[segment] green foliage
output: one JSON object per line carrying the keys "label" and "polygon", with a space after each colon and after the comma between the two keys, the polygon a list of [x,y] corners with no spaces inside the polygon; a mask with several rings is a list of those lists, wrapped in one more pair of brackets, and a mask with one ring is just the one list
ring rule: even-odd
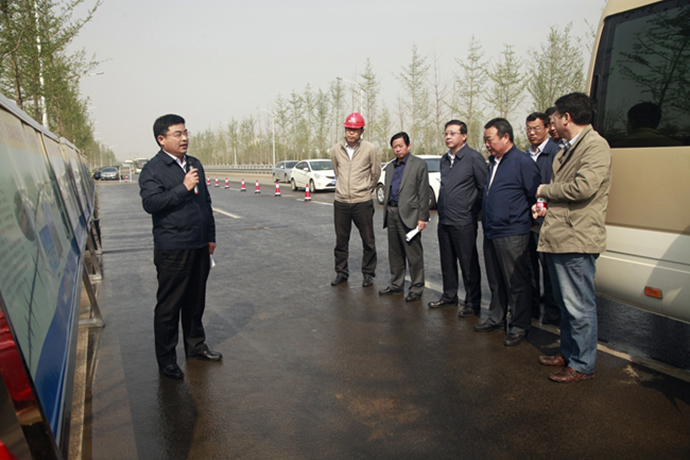
{"label": "green foliage", "polygon": [[93,127],[88,115],[87,101],[79,96],[79,80],[96,66],[96,62],[87,60],[83,51],[69,54],[67,48],[84,25],[90,20],[100,4],[99,0],[86,13],[85,17],[75,19],[73,15],[76,7],[83,4],[85,0],[69,0],[61,2],[50,0],[0,0],[0,90],[37,121],[47,118],[48,128],[56,134],[71,140],[88,157],[92,164],[96,164],[96,154],[102,154],[93,138]]}
{"label": "green foliage", "polygon": [[530,76],[527,89],[532,98],[531,111],[543,112],[554,103],[557,98],[565,94],[576,91],[583,91],[585,83],[584,68],[584,58],[580,41],[571,37],[572,24],[568,24],[562,32],[555,26],[551,26],[546,44],[542,44],[539,51],[531,50],[528,53],[531,59],[530,66]]}

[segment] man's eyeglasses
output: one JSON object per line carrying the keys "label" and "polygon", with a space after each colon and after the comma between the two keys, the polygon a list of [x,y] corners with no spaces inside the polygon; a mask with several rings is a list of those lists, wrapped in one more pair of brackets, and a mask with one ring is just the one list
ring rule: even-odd
{"label": "man's eyeglasses", "polygon": [[534,132],[534,133],[538,133],[544,130],[546,128],[542,127],[527,127],[526,130],[527,133]]}
{"label": "man's eyeglasses", "polygon": [[445,131],[447,132],[443,132],[442,134],[444,137],[449,136],[454,136],[462,133],[458,132],[455,132]]}
{"label": "man's eyeglasses", "polygon": [[184,136],[187,137],[188,137],[191,135],[190,131],[186,130],[184,131],[176,131],[171,133],[167,133],[166,136],[171,136],[177,139],[178,139]]}

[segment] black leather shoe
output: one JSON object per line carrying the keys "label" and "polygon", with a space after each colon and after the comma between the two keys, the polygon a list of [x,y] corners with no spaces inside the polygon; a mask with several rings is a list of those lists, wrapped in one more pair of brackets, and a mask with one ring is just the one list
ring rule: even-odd
{"label": "black leather shoe", "polygon": [[389,295],[400,294],[404,291],[401,289],[395,289],[390,286],[382,290],[379,290],[379,295]]}
{"label": "black leather shoe", "polygon": [[368,287],[373,285],[373,276],[371,275],[365,274],[363,278],[363,281],[362,286],[364,287]]}
{"label": "black leather shoe", "polygon": [[348,278],[345,276],[341,274],[337,274],[336,276],[331,283],[332,286],[335,286],[348,281]]}
{"label": "black leather shoe", "polygon": [[525,340],[525,334],[521,333],[517,333],[513,334],[508,334],[505,339],[504,344],[506,346],[515,346],[521,343]]}
{"label": "black leather shoe", "polygon": [[412,302],[417,301],[421,298],[422,294],[421,293],[417,293],[411,292],[405,297],[405,301],[408,302]]}
{"label": "black leather shoe", "polygon": [[206,361],[220,361],[222,358],[222,354],[218,352],[214,352],[208,349],[198,354],[189,356],[190,359],[194,359]]}
{"label": "black leather shoe", "polygon": [[471,307],[464,307],[458,311],[458,317],[470,317],[474,315],[475,315],[475,310]]}
{"label": "black leather shoe", "polygon": [[180,367],[176,364],[169,364],[161,368],[160,367],[160,372],[167,377],[173,379],[182,379],[184,375]]}
{"label": "black leather shoe", "polygon": [[438,300],[440,301],[429,302],[428,305],[429,308],[437,308],[454,307],[458,305],[457,301],[446,301]]}
{"label": "black leather shoe", "polygon": [[478,332],[488,332],[503,328],[504,324],[503,323],[495,324],[485,323],[487,322],[474,326],[473,331]]}

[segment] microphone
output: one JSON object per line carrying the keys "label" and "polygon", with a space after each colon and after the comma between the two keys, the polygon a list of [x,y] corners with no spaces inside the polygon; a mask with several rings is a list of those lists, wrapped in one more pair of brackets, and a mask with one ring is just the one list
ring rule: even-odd
{"label": "microphone", "polygon": [[[186,171],[189,172],[193,166],[193,162],[191,158],[187,158],[186,163]],[[197,195],[199,194],[198,185],[198,184],[194,186],[194,194]]]}

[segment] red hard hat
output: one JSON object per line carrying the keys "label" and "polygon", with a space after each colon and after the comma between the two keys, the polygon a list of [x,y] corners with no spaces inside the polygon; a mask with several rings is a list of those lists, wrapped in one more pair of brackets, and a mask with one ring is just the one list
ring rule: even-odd
{"label": "red hard hat", "polygon": [[354,112],[347,116],[347,118],[344,124],[344,128],[352,128],[357,129],[365,127],[365,122],[363,117],[360,113]]}

